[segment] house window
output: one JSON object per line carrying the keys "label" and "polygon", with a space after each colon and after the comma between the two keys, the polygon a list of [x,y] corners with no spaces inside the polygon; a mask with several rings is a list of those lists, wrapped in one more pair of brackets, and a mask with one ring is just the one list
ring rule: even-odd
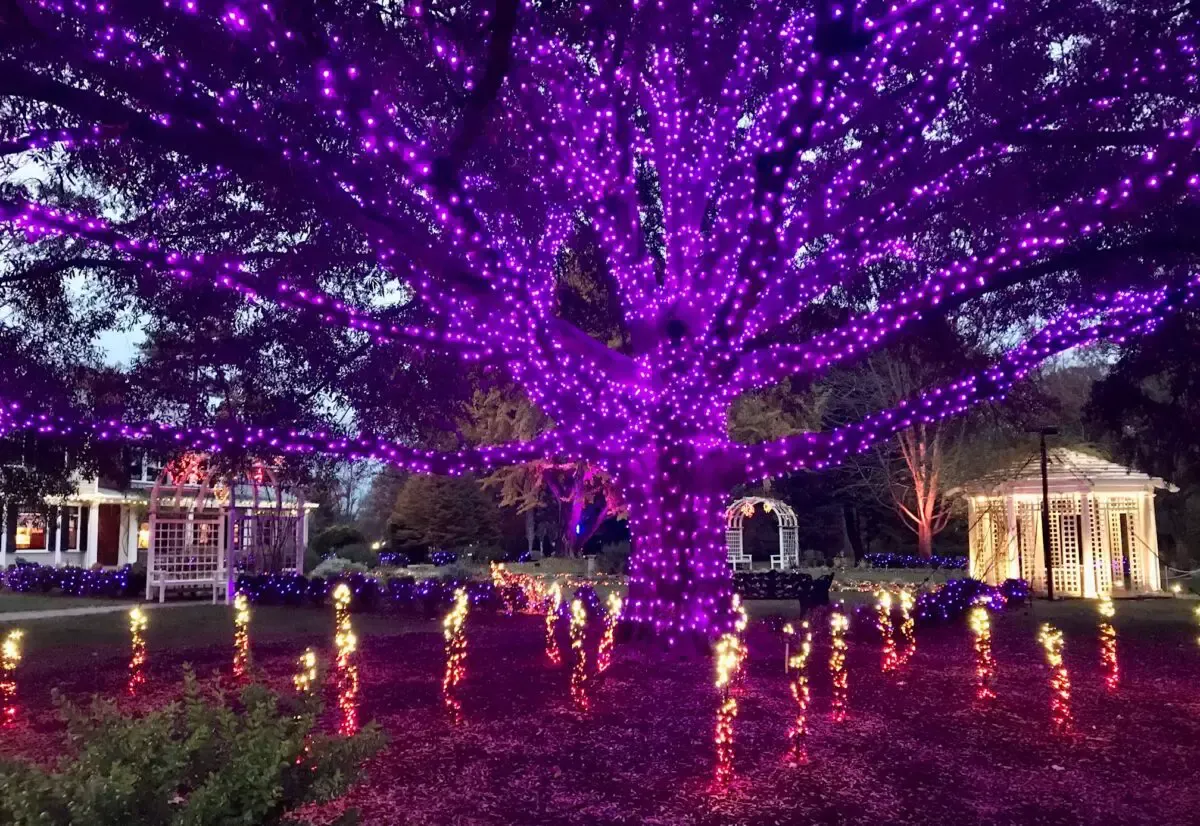
{"label": "house window", "polygon": [[149,546],[150,531],[149,522],[141,522],[138,527],[137,540],[137,546],[138,550],[147,550]]}
{"label": "house window", "polygon": [[17,514],[16,533],[16,550],[43,551],[47,549],[47,519],[45,513],[29,511],[22,511]]}
{"label": "house window", "polygon": [[80,548],[79,537],[79,531],[80,511],[78,507],[65,508],[65,518],[66,540],[64,548],[67,550],[77,550]]}

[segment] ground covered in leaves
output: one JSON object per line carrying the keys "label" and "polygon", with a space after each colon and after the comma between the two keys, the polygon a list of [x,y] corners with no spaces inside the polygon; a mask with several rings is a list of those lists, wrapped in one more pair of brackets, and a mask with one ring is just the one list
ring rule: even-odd
{"label": "ground covered in leaves", "polygon": [[[972,648],[965,625],[922,628],[915,657],[896,675],[880,674],[880,647],[863,610],[853,617],[849,654],[850,716],[842,725],[829,721],[828,618],[819,615],[811,671],[813,694],[808,766],[789,767],[783,759],[793,706],[782,666],[782,640],[767,621],[756,620],[747,634],[750,656],[736,728],[736,779],[727,789],[712,788],[712,732],[716,706],[711,659],[674,657],[645,644],[620,645],[612,668],[591,686],[591,711],[581,714],[570,705],[567,668],[548,666],[538,617],[480,617],[470,623],[463,723],[453,726],[441,706],[442,641],[440,623],[413,619],[402,634],[359,633],[359,720],[378,720],[391,738],[390,747],[369,765],[369,779],[336,804],[302,813],[318,823],[332,821],[347,807],[357,808],[364,824],[579,824],[955,824],[1184,824],[1200,818],[1200,784],[1195,783],[1200,747],[1200,645],[1182,610],[1167,621],[1123,626],[1117,605],[1121,683],[1115,694],[1105,691],[1094,624],[1082,613],[1063,623],[1072,687],[1073,732],[1062,736],[1049,731],[1049,687],[1035,630],[1040,617],[1020,610],[993,617],[998,699],[985,709],[974,701]],[[88,665],[48,653],[40,659],[31,633],[19,677],[16,720],[0,731],[0,752],[46,759],[64,747],[49,696],[53,687],[76,700],[101,691],[139,708],[165,702],[177,691],[181,664],[190,661],[201,675],[230,675],[230,647],[151,651],[146,680],[131,698],[124,664],[113,656]],[[304,645],[319,645],[328,663],[330,640],[309,632],[254,645],[254,662],[274,682],[286,687]],[[338,705],[330,694],[330,725],[337,725]]]}

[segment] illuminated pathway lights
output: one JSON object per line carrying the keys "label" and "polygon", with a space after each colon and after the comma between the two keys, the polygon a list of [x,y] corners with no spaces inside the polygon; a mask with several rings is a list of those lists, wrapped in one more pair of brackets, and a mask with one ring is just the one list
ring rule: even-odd
{"label": "illuminated pathway lights", "polygon": [[882,639],[881,670],[885,673],[893,672],[899,666],[899,657],[893,628],[892,613],[892,595],[886,591],[881,591],[878,595],[876,608],[878,629]]}
{"label": "illuminated pathway lights", "polygon": [[558,582],[554,582],[551,586],[545,601],[546,605],[545,624],[545,650],[548,661],[553,666],[562,665],[562,656],[557,637],[557,624],[562,604],[562,588]]}
{"label": "illuminated pathway lights", "polygon": [[830,653],[829,666],[832,682],[831,717],[834,722],[843,722],[847,719],[848,709],[848,677],[846,663],[847,642],[845,637],[849,626],[849,618],[838,607],[834,609],[830,621]]}
{"label": "illuminated pathway lights", "polygon": [[598,647],[597,658],[597,674],[605,673],[611,664],[615,641],[616,631],[621,618],[621,613],[623,605],[621,597],[614,592],[609,594],[607,602],[607,613],[605,619],[605,625],[602,637]]}
{"label": "illuminated pathway lights", "polygon": [[994,681],[995,677],[995,662],[993,657],[990,619],[986,604],[976,604],[969,611],[969,625],[973,637],[976,683],[976,699],[982,703],[987,703],[995,699]]}
{"label": "illuminated pathway lights", "polygon": [[572,701],[578,710],[587,711],[589,707],[587,658],[585,645],[587,625],[587,613],[582,600],[574,599],[571,604],[570,629],[570,637],[573,660],[570,682],[570,693]]}
{"label": "illuminated pathway lights", "polygon": [[466,589],[460,588],[455,591],[453,608],[442,621],[445,641],[445,664],[442,685],[443,704],[449,713],[453,722],[460,723],[462,718],[462,703],[459,694],[459,687],[465,678],[467,649],[465,626],[470,604]]}
{"label": "illuminated pathway lights", "polygon": [[734,693],[734,689],[742,668],[746,652],[743,642],[736,634],[724,634],[718,641],[716,647],[716,676],[715,683],[718,694],[718,708],[714,733],[715,759],[715,785],[719,789],[727,785],[733,776],[734,738],[734,726],[738,711],[738,702]]}
{"label": "illuminated pathway lights", "polygon": [[129,667],[129,679],[127,688],[129,695],[134,695],[145,680],[144,668],[147,657],[146,651],[145,632],[148,626],[148,616],[145,610],[139,607],[135,607],[129,611],[129,625],[131,637],[131,655]]}
{"label": "illuminated pathway lights", "polygon": [[314,690],[317,677],[317,671],[318,659],[315,651],[311,648],[306,648],[305,652],[299,657],[297,664],[297,670],[293,677],[293,684],[296,690],[303,694],[309,694]]}
{"label": "illuminated pathway lights", "polygon": [[358,731],[358,708],[359,674],[354,655],[357,649],[357,638],[354,633],[349,610],[351,599],[351,589],[344,583],[340,583],[333,591],[335,618],[335,687],[340,715],[339,732],[348,737]]}
{"label": "illuminated pathway lights", "polygon": [[16,672],[22,656],[22,650],[21,643],[24,632],[20,630],[12,630],[5,637],[0,652],[0,711],[3,717],[0,723],[6,724],[14,720],[17,714],[16,696],[17,692]]}
{"label": "illuminated pathway lights", "polygon": [[1045,657],[1049,672],[1050,706],[1051,722],[1055,731],[1060,734],[1067,733],[1071,727],[1071,686],[1068,672],[1064,662],[1064,651],[1065,645],[1062,632],[1049,624],[1043,624],[1040,629],[1038,639],[1044,649]]}
{"label": "illuminated pathway lights", "polygon": [[1101,663],[1106,689],[1111,692],[1115,692],[1118,688],[1120,679],[1117,644],[1117,636],[1112,621],[1115,615],[1115,609],[1111,597],[1105,596],[1098,601],[1097,607],[1101,620],[1098,627],[1100,643]]}
{"label": "illuminated pathway lights", "polygon": [[234,598],[234,648],[233,671],[236,678],[243,679],[247,676],[251,658],[249,633],[250,615],[250,604],[246,595],[239,592]]}
{"label": "illuminated pathway lights", "polygon": [[[811,698],[807,675],[807,668],[812,648],[812,632],[808,622],[804,620],[801,624],[799,638],[793,640],[787,664],[790,677],[790,691],[796,705],[796,716],[789,730],[789,742],[788,761],[794,765],[799,765],[807,762],[808,758],[806,741],[808,708]],[[795,631],[789,626],[786,630],[790,637]]]}
{"label": "illuminated pathway lights", "polygon": [[913,615],[914,599],[911,592],[905,588],[899,591],[899,599],[901,614],[900,637],[899,664],[904,665],[908,663],[916,652],[917,645],[915,619]]}

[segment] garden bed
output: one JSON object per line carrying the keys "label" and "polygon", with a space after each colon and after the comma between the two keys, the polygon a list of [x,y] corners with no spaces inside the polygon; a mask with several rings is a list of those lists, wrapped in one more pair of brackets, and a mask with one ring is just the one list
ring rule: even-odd
{"label": "garden bed", "polygon": [[[576,713],[568,700],[566,670],[545,663],[541,621],[535,617],[481,615],[470,625],[463,726],[451,726],[440,703],[442,640],[440,623],[412,619],[401,636],[384,632],[395,618],[358,616],[361,720],[377,719],[392,738],[390,748],[369,764],[370,778],[342,801],[303,813],[318,823],[331,823],[345,807],[357,807],[363,824],[639,824],[898,823],[1011,824],[1155,824],[1188,822],[1200,808],[1200,789],[1191,781],[1200,726],[1200,664],[1189,603],[1118,606],[1122,684],[1116,696],[1106,695],[1099,671],[1093,607],[1081,602],[994,616],[998,701],[987,711],[973,702],[973,663],[967,630],[959,623],[925,628],[914,660],[892,679],[879,674],[880,652],[866,612],[853,618],[849,650],[850,718],[842,726],[830,723],[825,618],[819,618],[812,670],[811,765],[791,769],[782,761],[792,706],[782,668],[782,642],[766,623],[755,622],[747,634],[750,658],[736,731],[735,782],[721,794],[710,789],[714,700],[711,660],[665,656],[653,647],[620,645],[613,668],[595,685],[591,713]],[[30,625],[18,721],[5,732],[0,749],[46,754],[59,746],[49,700],[52,686],[80,699],[93,691],[122,696],[127,678],[119,647],[110,649],[104,667],[79,667],[101,658],[39,652],[38,627]],[[154,704],[169,696],[183,662],[193,662],[201,674],[230,671],[231,629],[228,611],[187,608],[220,625],[221,645],[187,622],[168,637],[150,630],[150,668],[143,695],[122,702]],[[286,685],[299,652],[316,641],[328,650],[329,617],[305,610],[304,630],[284,635],[288,609],[259,609],[252,623],[255,659],[280,686]],[[1048,616],[1065,628],[1073,688],[1074,733],[1059,738],[1048,731],[1048,687],[1035,626]],[[188,633],[207,644],[188,649]]]}

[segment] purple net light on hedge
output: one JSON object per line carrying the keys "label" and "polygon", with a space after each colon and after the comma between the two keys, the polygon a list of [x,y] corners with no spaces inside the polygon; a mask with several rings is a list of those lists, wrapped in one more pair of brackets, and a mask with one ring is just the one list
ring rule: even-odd
{"label": "purple net light on hedge", "polygon": [[922,593],[917,598],[915,606],[915,619],[924,624],[953,621],[965,615],[974,604],[982,604],[992,611],[1004,610],[1010,603],[1027,599],[1029,592],[1028,584],[1022,580],[1006,580],[999,588],[971,578],[963,578],[948,581],[934,590]]}
{"label": "purple net light on hedge", "polygon": [[12,566],[0,574],[0,584],[12,591],[22,593],[46,593],[59,592],[66,596],[86,597],[97,596],[124,598],[141,596],[145,588],[145,572],[136,572],[128,565],[115,569],[87,569],[76,566],[55,567],[23,562]]}
{"label": "purple net light on hedge", "polygon": [[458,558],[457,553],[449,551],[440,550],[434,552],[430,555],[430,559],[433,564],[440,567],[452,564],[456,562]]}
{"label": "purple net light on hedge", "polygon": [[917,554],[879,552],[865,554],[862,558],[873,567],[889,569],[929,568],[950,569],[955,570],[966,569],[968,561],[966,556],[951,556],[933,555],[929,557],[923,557]]}
{"label": "purple net light on hedge", "polygon": [[325,606],[330,599],[334,588],[340,583],[347,583],[351,592],[350,609],[355,612],[388,611],[421,611],[431,616],[442,613],[453,603],[455,590],[465,588],[473,608],[502,611],[503,601],[491,582],[464,582],[454,579],[428,579],[419,581],[411,577],[391,577],[385,579],[351,571],[348,575],[326,578],[277,573],[242,575],[237,578],[236,586],[252,603],[260,605]]}
{"label": "purple net light on hedge", "polygon": [[[627,504],[634,545],[626,616],[668,636],[732,631],[732,584],[725,558],[723,509],[734,486],[803,470],[824,470],[916,424],[931,423],[1001,399],[1045,358],[1076,346],[1140,336],[1193,298],[1195,274],[1179,251],[1195,232],[1188,213],[1200,191],[1192,111],[1199,73],[1195,33],[1186,14],[1146,14],[1140,5],[1082,0],[910,0],[525,3],[460,1],[435,13],[413,2],[396,15],[364,13],[362,4],[277,1],[229,9],[222,3],[39,1],[7,4],[3,93],[20,98],[2,152],[78,152],[84,171],[137,169],[132,220],[78,215],[17,192],[0,204],[0,216],[30,241],[66,238],[163,281],[207,285],[393,346],[450,354],[511,379],[557,427],[528,442],[434,453],[393,440],[243,423],[194,429],[26,410],[6,398],[0,427],[219,450],[229,447],[387,462],[413,472],[468,473],[516,462],[567,458],[607,471]],[[1038,330],[987,365],[842,426],[745,446],[729,439],[728,411],[739,396],[798,376],[807,383],[970,301],[1007,307],[1011,288],[1039,289]],[[583,235],[602,257],[625,344],[610,348],[559,312],[557,268]],[[367,281],[291,272],[296,256],[338,255],[361,250],[359,265],[405,287],[433,317],[418,327],[346,303]],[[232,189],[286,204],[305,233],[255,226],[222,233],[220,250],[167,245]],[[314,250],[264,250],[260,238],[310,236]],[[874,287],[862,310],[837,307],[833,298]],[[1057,41],[1048,21],[1070,20],[1071,49]]]}

